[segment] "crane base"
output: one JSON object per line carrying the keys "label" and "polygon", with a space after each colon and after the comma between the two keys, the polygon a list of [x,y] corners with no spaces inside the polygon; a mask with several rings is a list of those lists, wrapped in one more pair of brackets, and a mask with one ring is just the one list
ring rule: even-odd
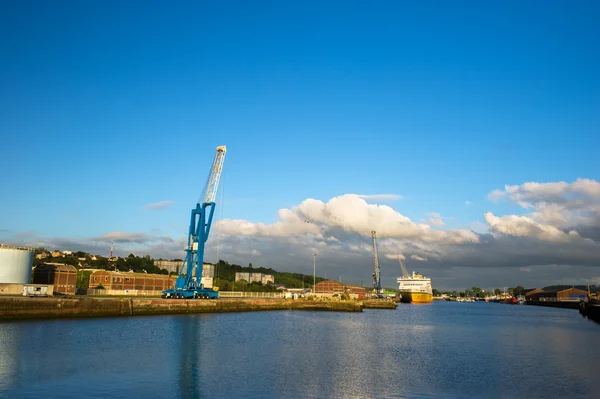
{"label": "crane base", "polygon": [[218,292],[211,289],[170,289],[162,292],[161,298],[165,299],[218,299]]}

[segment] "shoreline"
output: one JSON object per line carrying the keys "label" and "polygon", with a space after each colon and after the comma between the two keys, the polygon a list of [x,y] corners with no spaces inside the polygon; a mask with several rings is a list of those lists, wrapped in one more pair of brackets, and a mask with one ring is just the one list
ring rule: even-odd
{"label": "shoreline", "polygon": [[[276,299],[220,299],[216,300],[154,299],[128,297],[116,298],[19,298],[0,298],[0,321],[11,320],[103,317],[182,314],[243,312],[258,311],[289,310],[330,311],[343,312],[362,312],[364,308],[375,308],[373,304],[360,301],[315,301]],[[383,303],[377,304],[376,308],[396,309],[395,303],[389,301],[389,305]]]}

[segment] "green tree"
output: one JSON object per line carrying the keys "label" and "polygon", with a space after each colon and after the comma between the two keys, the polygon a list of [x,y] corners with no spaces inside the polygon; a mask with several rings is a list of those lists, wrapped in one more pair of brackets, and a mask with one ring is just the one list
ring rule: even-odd
{"label": "green tree", "polygon": [[77,273],[76,286],[80,289],[88,289],[89,287],[89,279],[92,272],[93,271],[85,270],[78,270]]}

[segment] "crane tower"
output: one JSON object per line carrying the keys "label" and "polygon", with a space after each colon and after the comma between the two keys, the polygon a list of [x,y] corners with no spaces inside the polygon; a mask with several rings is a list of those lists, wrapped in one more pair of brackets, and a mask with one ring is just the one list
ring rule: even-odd
{"label": "crane tower", "polygon": [[374,264],[373,281],[374,289],[377,296],[380,296],[382,292],[381,286],[380,273],[380,267],[378,257],[377,245],[376,236],[376,231],[371,231],[372,236],[373,250],[373,260]]}

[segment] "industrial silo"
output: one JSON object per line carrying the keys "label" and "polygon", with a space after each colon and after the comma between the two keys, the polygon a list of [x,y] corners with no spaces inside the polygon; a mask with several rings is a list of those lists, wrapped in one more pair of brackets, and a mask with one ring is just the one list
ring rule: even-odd
{"label": "industrial silo", "polygon": [[31,277],[34,253],[32,249],[0,245],[0,284],[6,283],[21,284],[29,284]]}

